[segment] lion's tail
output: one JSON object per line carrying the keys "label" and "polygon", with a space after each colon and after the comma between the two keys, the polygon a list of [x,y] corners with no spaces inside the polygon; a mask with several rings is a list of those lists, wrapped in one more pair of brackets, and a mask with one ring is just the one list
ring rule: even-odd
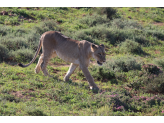
{"label": "lion's tail", "polygon": [[34,62],[37,56],[38,55],[41,48],[42,42],[41,38],[40,41],[40,42],[34,57],[29,64],[24,65],[21,63],[20,63],[17,65],[24,68],[25,67],[27,67]]}

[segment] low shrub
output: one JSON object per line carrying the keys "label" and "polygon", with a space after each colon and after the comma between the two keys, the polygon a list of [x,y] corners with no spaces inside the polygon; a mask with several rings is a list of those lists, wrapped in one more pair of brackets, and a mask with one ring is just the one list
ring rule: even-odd
{"label": "low shrub", "polygon": [[104,36],[105,36],[107,32],[107,28],[106,25],[99,25],[86,29],[80,30],[74,33],[74,32],[70,34],[70,38],[78,40],[85,40],[96,43],[97,44],[101,43],[101,40],[106,40]]}
{"label": "low shrub", "polygon": [[111,7],[98,7],[97,9],[96,7],[96,12],[101,15],[104,14],[108,17],[106,18],[112,19],[116,17],[118,17],[117,10]]}
{"label": "low shrub", "polygon": [[148,39],[147,40],[145,36],[141,35],[135,35],[134,38],[135,41],[144,46],[149,46],[150,44],[149,40]]}
{"label": "low shrub", "polygon": [[18,27],[13,30],[13,35],[16,37],[20,37],[25,35],[26,33],[27,35],[30,30],[28,29]]}
{"label": "low shrub", "polygon": [[134,34],[133,35],[133,31],[129,30],[122,30],[114,28],[109,28],[106,24],[102,24],[102,25],[93,26],[93,27],[87,29],[83,29],[76,32],[72,32],[70,35],[70,39],[71,38],[78,40],[86,40],[96,43],[94,42],[98,43],[107,42],[110,44],[115,45],[120,42],[125,41],[125,39],[132,39]]}
{"label": "low shrub", "polygon": [[3,36],[7,34],[7,32],[1,28],[0,29],[0,35]]}
{"label": "low shrub", "polygon": [[31,11],[29,11],[25,9],[20,9],[14,8],[16,9],[12,9],[12,14],[14,14],[22,16],[26,18],[33,18],[33,17],[30,12]]}
{"label": "low shrub", "polygon": [[28,42],[28,48],[32,49],[36,51],[36,50],[38,47],[41,35],[39,34],[34,30],[29,33],[30,34],[25,35],[25,38]]}
{"label": "low shrub", "polygon": [[121,52],[130,53],[128,52],[132,53],[141,54],[143,51],[140,45],[138,45],[140,44],[136,42],[131,40],[126,39],[126,40],[119,45],[120,49]]}
{"label": "low shrub", "polygon": [[9,94],[4,94],[2,98],[11,102],[14,102],[19,103],[20,101],[21,100],[13,95]]}
{"label": "low shrub", "polygon": [[80,40],[78,41],[82,40],[86,40],[90,42],[94,42],[94,38],[93,40],[92,37],[86,34],[85,31],[80,31],[76,32],[74,35],[70,36],[73,38],[71,39]]}
{"label": "low shrub", "polygon": [[162,73],[158,75],[153,75],[153,74],[149,76],[149,78],[144,81],[144,83],[146,86],[145,87],[145,91],[149,93],[164,93],[164,81],[163,77],[164,79],[164,74]]}
{"label": "low shrub", "polygon": [[[94,79],[102,81],[106,82],[105,81],[111,80],[111,84],[116,83],[114,84],[118,84],[118,83],[117,79],[118,80],[122,82],[127,82],[127,79],[126,81],[125,76],[123,72],[127,72],[131,70],[141,70],[141,64],[136,62],[136,59],[133,57],[121,57],[117,58],[112,58],[107,60],[106,63],[103,64],[103,66],[96,66],[98,65],[92,66],[90,69],[89,67],[90,71],[90,72]],[[84,76],[84,75],[80,73],[77,75],[85,77]],[[122,72],[122,74],[116,73],[117,72]]]}
{"label": "low shrub", "polygon": [[126,85],[130,87],[131,88],[135,88],[133,89],[137,90],[142,88],[143,91],[149,93],[163,93],[164,91],[164,75],[163,71],[159,70],[161,69],[159,68],[155,65],[151,64],[147,64],[142,66],[142,71],[138,74],[139,75],[135,77],[138,79],[135,79],[131,82],[128,84]]}
{"label": "low shrub", "polygon": [[[83,29],[79,29],[79,30],[75,32],[74,31],[67,33],[69,32],[65,31],[62,33],[69,35],[69,37],[78,40],[87,40],[95,43],[103,42],[110,43],[108,44],[116,45],[120,43],[125,41],[127,39],[135,41],[144,46],[149,46],[150,44],[150,42],[152,42],[151,44],[155,43],[156,39],[157,38],[153,35],[147,33],[146,29],[145,29],[139,24],[135,21],[130,21],[126,20],[116,19],[112,20],[111,23],[105,18],[100,19],[99,16],[95,15],[89,16],[89,15],[79,20],[80,21],[84,23],[88,23],[86,24],[92,27],[88,28],[86,28],[88,26],[84,26],[85,28]],[[93,18],[94,16],[98,16],[94,18]],[[84,25],[83,23],[82,25]]]}
{"label": "low shrub", "polygon": [[164,71],[164,58],[160,59],[156,59],[155,58],[154,63],[158,65],[157,66],[161,67]]}
{"label": "low shrub", "polygon": [[41,9],[45,10],[52,11],[64,10],[68,10],[68,8],[66,7],[45,7]]}
{"label": "low shrub", "polygon": [[140,25],[137,21],[131,20],[126,20],[122,18],[118,18],[120,19],[115,19],[111,21],[111,26],[118,27],[116,28],[123,29],[128,29],[126,28],[131,29],[143,29],[142,25]]}
{"label": "low shrub", "polygon": [[104,16],[96,14],[92,15],[93,16],[89,15],[88,15],[78,20],[78,23],[86,24],[87,26],[91,27],[95,26],[99,24],[108,23],[109,21],[109,19],[108,19]]}
{"label": "low shrub", "polygon": [[28,62],[32,60],[34,54],[32,50],[31,49],[23,48],[15,51],[10,51],[9,53],[10,57],[12,57],[14,61],[19,62]]}
{"label": "low shrub", "polygon": [[60,30],[59,29],[59,28],[54,20],[46,20],[42,22],[40,22],[42,23],[38,26],[33,27],[33,30],[37,31],[35,32],[41,35],[45,32],[48,31]]}
{"label": "low shrub", "polygon": [[135,103],[134,102],[135,106],[136,108],[137,106],[137,109],[141,110],[139,111],[144,111],[144,109],[153,107],[154,106],[158,106],[164,103],[164,99],[163,96],[159,97],[161,96],[156,97],[158,96],[135,96],[132,98]]}
{"label": "low shrub", "polygon": [[140,76],[138,80],[131,82],[128,86],[135,89],[136,90],[141,89],[141,87],[143,91],[147,93],[154,93],[152,94],[163,93],[164,91],[164,78],[163,80],[164,75],[163,73],[157,74],[159,75],[154,74],[150,74],[144,73],[142,71],[142,75],[141,78]]}
{"label": "low shrub", "polygon": [[13,51],[20,49],[22,47],[27,47],[28,44],[27,43],[26,39],[22,37],[8,36],[4,36],[3,39],[2,37],[0,42],[2,42],[0,43],[6,46],[9,50],[15,50]]}
{"label": "low shrub", "polygon": [[106,67],[93,66],[93,67],[89,69],[91,69],[90,72],[94,79],[101,80],[101,81],[105,80],[109,80],[115,78],[115,76],[114,72],[110,71],[111,70],[104,68]]}
{"label": "low shrub", "polygon": [[156,74],[157,75],[162,72],[160,69],[160,68],[153,64],[144,64],[142,67],[143,71],[147,72],[149,74]]}
{"label": "low shrub", "polygon": [[151,36],[156,37],[160,40],[164,40],[164,31],[159,29],[158,30],[156,29],[153,30],[149,29],[147,30],[145,30],[148,35],[153,35]]}
{"label": "low shrub", "polygon": [[6,58],[8,58],[8,55],[9,51],[7,47],[5,45],[1,44],[0,45],[0,61],[2,61]]}
{"label": "low shrub", "polygon": [[104,65],[102,66],[112,71],[119,72],[123,71],[124,72],[128,72],[130,70],[141,70],[141,64],[139,63],[137,63],[136,59],[134,57],[130,56],[126,55],[128,56],[124,56],[112,58],[108,59]]}
{"label": "low shrub", "polygon": [[11,27],[6,26],[4,25],[0,25],[0,36],[4,36],[8,34],[11,30]]}
{"label": "low shrub", "polygon": [[119,89],[121,90],[111,91],[113,92],[108,92],[96,95],[92,100],[92,101],[96,101],[97,103],[97,105],[98,107],[109,106],[110,109],[115,112],[120,111],[125,111],[129,110],[133,111],[137,111],[137,109],[133,106],[132,105],[133,100],[131,98],[131,94],[124,89]]}

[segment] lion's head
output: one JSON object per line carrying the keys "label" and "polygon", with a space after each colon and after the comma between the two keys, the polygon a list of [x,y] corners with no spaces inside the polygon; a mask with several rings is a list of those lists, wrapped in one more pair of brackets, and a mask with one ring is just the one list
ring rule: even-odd
{"label": "lion's head", "polygon": [[105,48],[105,47],[102,43],[100,46],[93,44],[92,43],[91,49],[93,53],[93,57],[96,61],[97,59],[97,64],[101,66],[106,60],[105,55],[106,57]]}

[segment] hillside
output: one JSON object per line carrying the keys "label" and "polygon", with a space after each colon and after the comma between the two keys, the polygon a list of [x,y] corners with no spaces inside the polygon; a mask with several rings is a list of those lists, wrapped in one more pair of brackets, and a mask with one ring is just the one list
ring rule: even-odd
{"label": "hillside", "polygon": [[[42,116],[46,115],[50,116],[63,115],[78,115],[113,116],[117,115],[126,116],[145,116],[164,115],[164,83],[163,79],[164,73],[164,57],[163,59],[164,51],[164,17],[164,8],[85,8],[87,7],[77,8],[58,7],[54,8],[37,7],[33,8],[27,7],[6,7],[4,8],[0,8],[0,108],[0,115],[37,116]],[[43,73],[35,74],[34,69],[38,60],[39,56],[32,65],[26,68],[21,68],[17,66],[17,63],[21,62],[25,64],[31,61],[38,46],[40,36],[46,31],[50,31],[51,30],[56,30],[73,39],[80,40],[86,40],[98,44],[104,44],[106,48],[107,62],[101,67],[97,66],[93,58],[92,60],[93,64],[90,65],[89,70],[95,81],[95,82],[102,91],[98,93],[93,93],[90,89],[87,81],[82,72],[77,69],[71,77],[72,81],[64,82],[63,78],[67,71],[70,63],[67,63],[58,58],[51,59],[48,68],[49,73],[54,76],[54,78],[50,78],[43,76]]]}

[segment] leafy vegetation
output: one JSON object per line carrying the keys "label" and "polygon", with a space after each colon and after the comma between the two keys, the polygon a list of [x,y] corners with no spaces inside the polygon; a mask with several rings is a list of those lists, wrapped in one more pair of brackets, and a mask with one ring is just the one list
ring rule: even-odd
{"label": "leafy vegetation", "polygon": [[131,40],[124,40],[126,41],[121,43],[119,49],[120,47],[120,52],[131,53],[135,53],[139,54],[143,53],[143,51],[140,45],[138,45],[140,44],[136,42]]}
{"label": "leafy vegetation", "polygon": [[[164,66],[163,62],[164,50],[164,43],[163,8],[123,8],[112,8],[108,7],[100,8],[79,7],[75,8],[63,7],[38,7],[6,7],[0,9],[0,93],[0,115],[4,116],[8,115],[25,116],[46,116],[73,115],[116,116],[123,116],[164,115],[164,87],[163,74]],[[82,72],[77,69],[71,77],[72,81],[64,82],[63,78],[67,71],[69,66],[67,65],[69,64],[58,58],[51,59],[48,69],[53,78],[45,77],[42,72],[35,74],[34,71],[38,58],[32,65],[24,69],[17,66],[18,61],[26,63],[31,60],[38,46],[40,37],[43,33],[52,30],[56,30],[71,38],[78,40],[86,40],[98,44],[104,44],[106,48],[107,60],[102,67],[94,64],[89,66],[89,70],[99,88],[102,89],[99,93],[93,93],[89,88],[87,81]]]}

